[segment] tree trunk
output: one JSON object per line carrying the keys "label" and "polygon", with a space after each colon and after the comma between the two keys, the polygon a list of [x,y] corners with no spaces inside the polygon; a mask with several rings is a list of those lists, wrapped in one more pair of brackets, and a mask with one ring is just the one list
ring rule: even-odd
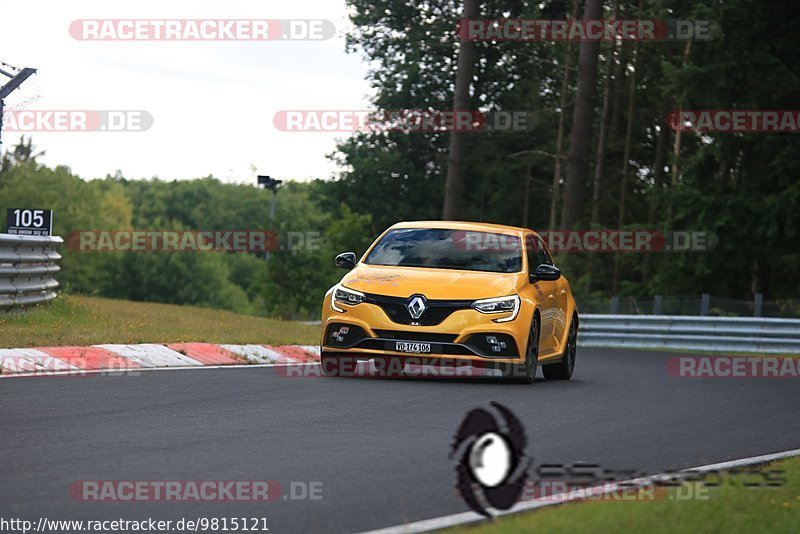
{"label": "tree trunk", "polygon": [[[631,62],[632,69],[630,75],[628,95],[627,123],[626,127],[623,157],[623,163],[620,184],[620,189],[619,206],[617,224],[617,230],[621,231],[625,222],[625,216],[628,181],[630,166],[632,134],[635,106],[637,72],[637,68],[639,59],[639,41],[636,41],[633,52]],[[618,288],[620,257],[618,253],[615,257],[612,279],[612,293],[616,295]],[[639,0],[639,17],[641,17],[642,9],[642,0]]]}
{"label": "tree trunk", "polygon": [[[451,131],[450,137],[443,215],[444,219],[458,219],[463,211],[464,169],[466,132]],[[456,112],[470,110],[470,89],[473,76],[476,53],[476,43],[471,40],[462,40],[459,45],[453,110]],[[474,19],[478,17],[479,9],[478,0],[464,0],[462,19]]]}
{"label": "tree trunk", "polygon": [[[665,169],[668,143],[670,135],[670,131],[665,119],[671,105],[669,101],[661,108],[662,112],[656,121],[660,129],[657,137],[653,168],[654,194],[663,188],[665,181]],[[657,216],[655,198],[655,194],[652,195],[649,207],[648,220],[649,224],[654,224]]]}
{"label": "tree trunk", "polygon": [[635,106],[637,67],[639,52],[639,42],[637,41],[634,49],[631,66],[632,66],[632,71],[630,75],[629,96],[627,115],[627,120],[623,156],[623,163],[620,184],[620,193],[617,226],[620,231],[624,224],[628,183],[628,177],[630,170],[630,165],[632,134]]}
{"label": "tree trunk", "polygon": [[[581,42],[579,50],[579,67],[575,109],[573,118],[567,162],[566,183],[561,222],[562,228],[569,229],[583,216],[584,203],[583,199],[586,182],[587,161],[590,152],[594,118],[594,99],[596,87],[599,40],[586,40]],[[600,19],[602,15],[602,0],[586,0],[583,15],[583,19]]]}
{"label": "tree trunk", "polygon": [[[590,222],[590,227],[594,227],[599,223],[600,203],[600,197],[604,167],[608,133],[611,117],[611,85],[615,70],[615,61],[616,41],[611,41],[606,60],[603,84],[604,85],[602,115],[596,153],[593,183],[592,208]],[[612,5],[612,12],[616,18],[617,12],[617,1],[613,0]]]}
{"label": "tree trunk", "polygon": [[[556,224],[558,207],[560,202],[560,185],[562,170],[562,162],[563,146],[565,123],[565,116],[569,84],[570,71],[572,66],[572,49],[573,41],[569,40],[566,49],[564,56],[564,65],[561,91],[559,101],[559,110],[560,108],[556,145],[556,150],[552,189],[549,224],[548,229],[552,231],[555,230]],[[573,0],[571,10],[572,17],[577,17],[578,7],[578,0]]]}
{"label": "tree trunk", "polygon": [[[679,181],[679,162],[681,146],[681,141],[682,129],[680,126],[675,133],[673,148],[673,154],[671,170],[671,185],[673,188],[677,186]],[[687,41],[685,46],[682,66],[685,68],[688,62],[691,50],[692,41]],[[668,211],[668,218],[670,222],[672,220],[673,210],[671,200]],[[685,103],[684,99],[679,100],[679,108],[682,108]]]}
{"label": "tree trunk", "polygon": [[525,193],[523,209],[523,228],[527,228],[529,220],[530,198],[530,194],[532,178],[532,164],[528,163],[527,167],[525,185]]}
{"label": "tree trunk", "polygon": [[[601,195],[608,134],[611,122],[611,106],[612,81],[616,68],[616,55],[617,41],[615,40],[609,44],[604,71],[603,86],[603,97],[602,112],[595,159],[592,193],[592,204],[590,222],[589,226],[593,229],[599,225],[600,213]],[[586,292],[590,293],[594,282],[595,263],[595,257],[592,253],[588,259],[586,271]],[[614,19],[618,16],[617,1],[613,0],[611,9]]]}

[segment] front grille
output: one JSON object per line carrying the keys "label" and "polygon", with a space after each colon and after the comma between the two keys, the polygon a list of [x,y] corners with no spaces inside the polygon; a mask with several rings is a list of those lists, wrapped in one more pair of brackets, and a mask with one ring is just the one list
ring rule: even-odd
{"label": "front grille", "polygon": [[371,294],[366,294],[366,302],[379,306],[393,322],[406,325],[433,326],[438,325],[453,313],[457,311],[470,308],[473,301],[455,300],[427,300],[425,304],[427,308],[418,319],[411,318],[407,307],[410,297],[393,297]]}
{"label": "front grille", "polygon": [[423,342],[446,343],[453,343],[458,336],[455,334],[427,333],[423,332],[399,331],[391,330],[375,330],[377,337],[385,339],[392,339],[412,341]]}

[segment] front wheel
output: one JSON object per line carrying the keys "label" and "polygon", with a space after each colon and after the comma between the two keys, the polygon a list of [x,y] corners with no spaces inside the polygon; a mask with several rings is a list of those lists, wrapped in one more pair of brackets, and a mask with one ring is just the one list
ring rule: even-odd
{"label": "front wheel", "polygon": [[534,319],[531,324],[526,352],[526,358],[524,363],[520,365],[512,364],[507,367],[506,376],[515,381],[526,384],[530,384],[534,383],[536,376],[538,364],[539,340],[539,323],[538,319]]}
{"label": "front wheel", "polygon": [[572,377],[574,370],[576,356],[577,342],[577,318],[573,316],[570,326],[566,346],[561,360],[558,364],[542,365],[543,374],[547,380],[568,380]]}

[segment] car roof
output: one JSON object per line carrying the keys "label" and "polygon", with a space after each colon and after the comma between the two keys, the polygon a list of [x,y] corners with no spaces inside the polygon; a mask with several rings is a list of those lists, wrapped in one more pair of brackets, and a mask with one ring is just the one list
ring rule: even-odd
{"label": "car roof", "polygon": [[428,220],[424,221],[408,221],[395,224],[389,229],[418,228],[428,228],[443,229],[466,230],[514,234],[532,232],[532,230],[518,227],[490,223],[458,221]]}

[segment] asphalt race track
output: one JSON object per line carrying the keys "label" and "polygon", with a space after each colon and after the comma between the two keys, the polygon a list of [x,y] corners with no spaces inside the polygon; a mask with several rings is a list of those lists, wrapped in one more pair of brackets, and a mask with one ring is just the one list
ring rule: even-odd
{"label": "asphalt race track", "polygon": [[[796,379],[706,379],[669,377],[664,367],[669,354],[609,349],[579,349],[575,379],[569,383],[539,380],[532,386],[507,384],[493,380],[451,380],[287,378],[272,368],[158,371],[127,377],[58,378],[16,378],[0,380],[0,505],[3,517],[63,519],[148,519],[264,517],[271,532],[357,532],[465,511],[467,507],[453,494],[454,472],[447,453],[455,431],[468,409],[497,401],[511,408],[526,426],[534,464],[592,462],[613,469],[634,469],[652,473],[695,466],[800,447],[800,389]],[[67,488],[77,480],[262,480],[323,482],[322,500],[261,503],[82,502],[71,499]]]}

